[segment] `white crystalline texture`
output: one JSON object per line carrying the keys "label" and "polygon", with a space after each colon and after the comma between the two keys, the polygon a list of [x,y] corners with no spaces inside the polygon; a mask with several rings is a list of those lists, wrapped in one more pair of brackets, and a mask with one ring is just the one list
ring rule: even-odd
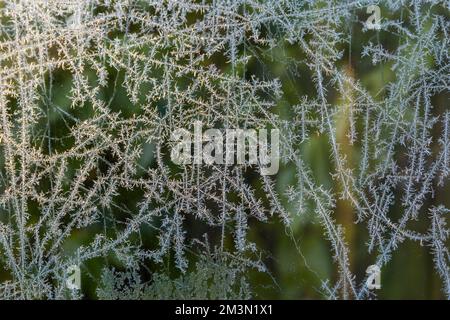
{"label": "white crystalline texture", "polygon": [[[448,1],[382,1],[380,30],[364,30],[364,21],[355,22],[371,1],[231,0],[227,1],[153,0],[0,0],[0,253],[0,299],[82,298],[90,261],[110,261],[128,271],[123,274],[105,266],[98,295],[102,298],[139,298],[158,297],[248,298],[252,294],[244,275],[249,268],[268,273],[263,261],[268,249],[250,239],[251,230],[267,222],[281,221],[288,229],[308,211],[319,223],[329,244],[337,277],[323,280],[324,298],[374,298],[377,292],[366,289],[365,280],[355,276],[344,224],[336,217],[337,201],[346,201],[355,213],[351,222],[367,228],[367,251],[382,271],[405,240],[428,247],[441,280],[444,295],[450,299],[448,207],[436,201],[436,194],[448,190],[450,167],[450,118],[448,95],[450,75]],[[178,128],[192,129],[193,122],[201,120],[205,128],[280,129],[280,173],[288,167],[294,171],[289,188],[278,188],[276,176],[261,176],[259,166],[176,165],[170,161],[171,133]],[[343,66],[344,54],[356,35],[372,33],[373,37],[359,51],[351,50],[351,59],[368,61],[389,73],[380,91],[374,92]],[[325,187],[301,147],[324,136],[332,163],[327,173],[336,188]],[[288,78],[264,71],[263,63],[283,63],[309,87],[293,89]],[[154,272],[153,283],[141,283],[139,271],[160,264],[170,264],[182,275],[175,279]],[[81,266],[82,290],[69,290],[65,278],[69,266]],[[393,35],[398,43],[386,48],[377,40],[377,36]],[[437,95],[447,97],[444,108],[435,106]],[[288,118],[275,111],[282,104],[288,105]],[[298,54],[281,53],[283,45],[293,47]],[[251,65],[259,64],[261,75],[250,74]],[[348,146],[357,150],[358,156],[348,159]],[[429,227],[428,231],[414,228],[416,220]]]}

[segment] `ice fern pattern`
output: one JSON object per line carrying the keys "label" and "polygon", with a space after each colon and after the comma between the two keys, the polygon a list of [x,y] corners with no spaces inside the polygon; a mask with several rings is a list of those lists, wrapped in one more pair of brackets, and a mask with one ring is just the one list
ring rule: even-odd
{"label": "ice fern pattern", "polygon": [[[273,276],[266,260],[270,250],[250,237],[252,229],[266,230],[276,221],[282,224],[287,238],[302,249],[293,222],[307,219],[319,224],[328,243],[337,276],[322,280],[321,297],[335,299],[372,299],[378,293],[367,289],[365,278],[354,273],[346,228],[352,225],[361,226],[366,234],[365,252],[383,269],[406,241],[426,247],[440,277],[443,297],[450,298],[448,203],[435,195],[449,190],[450,159],[449,62],[449,1],[361,1],[227,0],[196,1],[192,0],[1,0],[0,5],[0,272],[0,299],[42,299],[83,298],[85,291],[67,289],[65,278],[68,266],[79,265],[84,278],[97,284],[96,295],[100,298],[248,298],[254,296],[247,274],[250,269]],[[281,129],[281,170],[291,175],[288,185],[280,188],[277,176],[260,176],[258,166],[194,165],[175,166],[170,160],[170,134],[177,128],[191,129],[195,120],[210,128]],[[323,183],[304,149],[319,139],[324,141],[332,186]],[[351,66],[353,58],[371,62],[366,68],[379,68],[381,86],[375,90],[359,80]],[[381,5],[383,15],[379,31],[367,30],[365,8],[373,4]],[[353,214],[349,223],[340,218],[336,208],[345,204]],[[374,35],[359,48],[355,48],[356,36]],[[283,75],[265,70],[265,65],[273,64],[286,71]],[[102,265],[102,276],[89,273],[93,262]],[[379,35],[392,36],[396,43],[385,47]],[[302,78],[308,87],[297,88],[296,78]],[[417,220],[429,228],[415,228]],[[150,279],[141,276],[149,270]]]}

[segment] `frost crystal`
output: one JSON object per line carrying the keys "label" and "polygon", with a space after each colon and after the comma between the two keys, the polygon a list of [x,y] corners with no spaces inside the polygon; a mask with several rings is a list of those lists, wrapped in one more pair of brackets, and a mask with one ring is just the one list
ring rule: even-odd
{"label": "frost crystal", "polygon": [[[291,241],[302,248],[293,222],[318,220],[328,242],[337,275],[331,279],[321,279],[325,298],[373,298],[377,292],[368,290],[365,279],[355,276],[347,230],[354,225],[366,236],[366,254],[382,271],[405,241],[427,246],[441,279],[444,296],[450,299],[448,199],[450,164],[450,121],[448,99],[450,75],[448,1],[379,1],[382,16],[378,30],[364,28],[368,1],[220,0],[204,1],[176,0],[4,0],[0,2],[0,122],[0,299],[40,299],[81,298],[85,291],[69,290],[65,279],[68,268],[80,265],[83,285],[88,281],[98,284],[99,298],[247,298],[253,295],[246,276],[250,269],[271,275],[270,269],[264,262],[270,248],[254,236],[281,221]],[[224,164],[175,164],[170,160],[172,132],[178,128],[192,129],[197,120],[206,128],[280,130],[280,173],[276,176],[261,176],[262,163],[255,166],[228,166]],[[378,70],[378,87],[371,87],[353,70],[357,60],[367,64],[364,68]],[[309,153],[322,148],[327,164],[319,175]],[[339,214],[339,206],[348,205],[351,222],[345,222]],[[93,263],[103,266],[101,278],[90,272]],[[280,187],[282,172],[289,172],[288,186]],[[153,275],[150,283],[144,283],[140,276],[147,270]],[[179,273],[170,277],[165,267]],[[379,37],[391,38],[388,46]],[[429,228],[415,228],[418,221]]]}

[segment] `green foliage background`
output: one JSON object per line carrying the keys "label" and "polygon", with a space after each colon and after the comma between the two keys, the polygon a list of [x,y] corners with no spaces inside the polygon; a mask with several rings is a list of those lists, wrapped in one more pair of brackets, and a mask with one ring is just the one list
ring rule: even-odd
{"label": "green foliage background", "polygon": [[[238,282],[228,288],[231,297],[244,298],[250,296],[259,299],[320,299],[324,297],[321,287],[322,279],[337,279],[337,269],[330,256],[330,247],[309,203],[309,211],[301,215],[292,214],[294,220],[290,228],[286,228],[277,218],[265,223],[250,221],[248,239],[264,251],[262,258],[269,272],[263,272],[250,268],[245,275],[249,280],[251,295],[246,293]],[[302,51],[281,37],[276,46],[270,49],[256,48],[250,39],[238,48],[239,55],[252,51],[252,57],[244,68],[234,70],[224,54],[210,57],[210,63],[216,65],[225,74],[239,73],[246,78],[280,79],[283,93],[273,111],[286,120],[292,119],[291,105],[296,104],[303,95],[315,96],[311,72],[305,65],[297,62],[304,58]],[[380,299],[440,299],[445,298],[441,290],[441,281],[434,268],[429,250],[406,239],[394,253],[391,262],[382,269],[382,289],[376,293]],[[389,32],[363,29],[363,22],[368,18],[364,8],[357,10],[341,32],[351,39],[350,43],[340,44],[343,55],[338,66],[369,90],[372,96],[381,101],[386,96],[385,86],[397,77],[389,63],[372,64],[369,57],[362,57],[363,46],[370,42],[381,45],[389,51],[394,51],[402,42],[401,38]],[[212,268],[209,273],[202,272],[215,264],[200,264],[197,253],[188,254],[189,270],[184,276],[174,266],[172,257],[168,257],[163,264],[150,264],[136,277],[149,282],[157,272],[153,285],[117,298],[189,298],[193,293],[177,291],[177,283],[184,282],[203,283],[198,292],[209,292],[202,297],[217,298],[220,288],[207,289],[223,282],[225,287],[228,280],[214,279],[214,275],[221,274],[230,269]],[[355,224],[355,213],[349,201],[338,200],[334,214],[338,223],[345,227],[345,237],[350,249],[350,265],[358,280],[362,281],[367,267],[375,262],[375,255],[367,255],[368,234],[364,225]],[[333,167],[327,136],[317,132],[308,142],[301,145],[302,154],[312,169],[315,178],[326,188],[336,191],[340,188],[330,176]],[[98,93],[103,101],[111,101],[110,108],[126,116],[140,115],[140,105],[131,102],[121,84],[126,80],[123,73],[110,67],[107,86]],[[78,119],[88,119],[92,116],[90,108],[71,109],[70,91],[73,84],[70,72],[58,70],[52,74],[53,92],[47,103],[56,105]],[[82,269],[82,290],[86,298],[96,298],[103,295],[97,291],[102,279],[109,285],[117,280],[109,280],[101,273],[106,264],[120,271],[126,269],[112,257],[91,260]],[[350,145],[345,135],[347,121],[343,118],[336,120],[338,136],[350,163],[358,163],[360,156],[359,144]],[[75,233],[65,245],[67,252],[72,252],[102,229],[102,225],[95,225]],[[294,180],[295,171],[293,167],[282,165],[275,178],[277,190],[281,195]],[[139,191],[120,190],[115,201],[132,211],[137,209],[138,202],[142,195]],[[447,180],[444,186],[425,202],[427,208],[440,204],[450,208],[450,184]],[[220,230],[206,230],[192,217],[187,217],[184,223],[190,235],[200,235],[207,231],[212,242],[219,237]],[[443,114],[449,107],[449,91],[433,97],[433,114]],[[150,168],[155,165],[154,144],[145,144],[139,163],[145,168]],[[48,121],[52,132],[58,136],[65,136],[67,129],[56,114],[49,110]],[[144,246],[150,248],[157,246],[156,231],[142,226],[141,235]],[[328,102],[338,105],[346,105],[341,92],[329,90]],[[399,10],[394,16],[382,7],[382,19],[403,19],[408,10]],[[29,203],[30,214],[36,216],[40,214],[37,205]],[[415,228],[425,232],[428,225],[419,219]],[[247,180],[258,190],[258,180],[250,174]],[[98,81],[94,72],[86,70],[86,74],[92,82]],[[0,281],[8,279],[8,274],[2,271],[2,264],[0,260]],[[224,246],[233,247],[233,238],[227,238]],[[445,8],[436,8],[440,13],[449,16]],[[120,216],[122,212],[112,209],[111,214]],[[143,100],[146,93],[144,89],[138,100]],[[160,111],[164,112],[165,105],[161,102]],[[151,48],[142,46],[143,53]],[[125,279],[123,283],[132,283],[131,279]],[[222,258],[214,257],[219,265]],[[289,209],[289,203],[285,202],[284,206]],[[203,276],[199,281],[193,278]],[[44,100],[42,108],[46,108]]]}

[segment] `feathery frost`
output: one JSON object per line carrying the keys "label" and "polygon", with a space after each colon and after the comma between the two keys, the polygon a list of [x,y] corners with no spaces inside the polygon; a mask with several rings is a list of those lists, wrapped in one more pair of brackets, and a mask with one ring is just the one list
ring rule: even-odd
{"label": "feathery frost", "polygon": [[[377,266],[386,266],[404,241],[411,241],[430,248],[445,296],[450,297],[447,209],[443,203],[430,208],[429,201],[448,187],[450,167],[450,120],[448,102],[437,108],[434,96],[449,94],[449,1],[380,1],[383,17],[379,31],[367,30],[364,21],[354,22],[372,1],[216,0],[209,1],[141,0],[4,0],[0,2],[0,115],[1,119],[0,200],[0,261],[4,281],[0,283],[0,298],[81,298],[84,292],[66,288],[66,272],[70,265],[80,266],[83,275],[98,284],[97,293],[100,298],[248,298],[254,295],[246,277],[250,268],[271,275],[264,263],[267,250],[249,236],[251,229],[278,220],[290,231],[293,222],[311,213],[323,229],[338,276],[334,279],[322,279],[325,298],[372,298],[376,295],[354,274],[345,227],[336,214],[339,201],[349,203],[355,215],[351,223],[364,226],[368,232],[367,255],[375,253]],[[177,128],[191,129],[196,120],[208,128],[280,128],[282,170],[289,167],[294,173],[288,188],[278,189],[276,177],[260,176],[258,166],[194,165],[175,166],[169,159],[171,147],[170,134]],[[346,49],[353,41],[348,25],[357,25],[359,33],[388,34],[398,38],[398,44],[386,48],[373,38],[359,51],[351,50],[351,54],[390,74],[379,92],[373,92],[343,64]],[[331,161],[329,174],[335,187],[324,186],[303,150],[308,143],[324,138]],[[251,64],[282,63],[290,76],[282,78],[270,73],[251,74]],[[308,78],[311,87],[288,94],[290,77]],[[96,261],[104,266],[101,278],[89,272],[89,262]],[[281,46],[293,47],[300,54],[283,58]],[[282,103],[288,105],[289,120],[277,111]],[[428,231],[414,229],[416,219],[429,225]],[[151,271],[151,282],[143,281],[142,270]],[[357,150],[358,156],[350,160],[349,148]],[[163,271],[168,263],[177,275]]]}

